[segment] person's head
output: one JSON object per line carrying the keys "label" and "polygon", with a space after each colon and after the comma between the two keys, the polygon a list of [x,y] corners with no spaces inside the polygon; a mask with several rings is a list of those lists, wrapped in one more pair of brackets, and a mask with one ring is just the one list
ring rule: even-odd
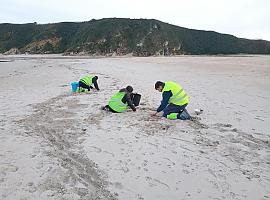
{"label": "person's head", "polygon": [[94,80],[98,80],[98,76],[94,76],[93,79]]}
{"label": "person's head", "polygon": [[157,81],[155,84],[155,89],[159,91],[160,92],[162,92],[164,83],[160,81]]}
{"label": "person's head", "polygon": [[126,89],[129,93],[132,93],[133,91],[133,87],[131,86],[127,86]]}

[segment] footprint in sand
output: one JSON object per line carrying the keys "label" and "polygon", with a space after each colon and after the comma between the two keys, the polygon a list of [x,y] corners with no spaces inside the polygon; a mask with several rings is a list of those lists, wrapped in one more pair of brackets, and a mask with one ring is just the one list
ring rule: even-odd
{"label": "footprint in sand", "polygon": [[185,169],[183,170],[182,170],[184,174],[189,174],[191,172]]}
{"label": "footprint in sand", "polygon": [[174,162],[168,158],[163,158],[163,159],[168,161],[167,165],[168,167],[175,166],[175,162]]}
{"label": "footprint in sand", "polygon": [[[6,178],[0,178],[0,184],[6,181]],[[0,174],[1,176],[1,172]]]}
{"label": "footprint in sand", "polygon": [[164,187],[169,190],[170,189],[169,185],[157,179],[156,179],[149,177],[145,177],[145,178],[148,183],[150,187],[161,187],[165,188]]}
{"label": "footprint in sand", "polygon": [[124,139],[123,138],[119,138],[118,140],[118,144],[125,144],[126,143]]}
{"label": "footprint in sand", "polygon": [[7,164],[9,165],[5,165],[1,166],[0,164],[0,172],[14,172],[18,171],[19,168],[17,166],[11,165]]}
{"label": "footprint in sand", "polygon": [[100,148],[93,146],[88,146],[88,151],[93,152],[100,153],[102,150]]}
{"label": "footprint in sand", "polygon": [[119,182],[114,182],[116,183],[111,183],[113,184],[115,188],[119,189],[123,189],[123,185]]}
{"label": "footprint in sand", "polygon": [[107,151],[103,151],[103,153],[107,154],[113,157],[114,157],[116,156],[112,153]]}
{"label": "footprint in sand", "polygon": [[118,160],[118,165],[120,165],[120,168],[116,168],[115,170],[120,170],[124,172],[125,173],[129,172],[129,168],[127,167],[128,163],[124,161],[120,160]]}
{"label": "footprint in sand", "polygon": [[7,180],[6,177],[7,173],[12,173],[17,172],[19,168],[17,166],[11,165],[7,164],[9,165],[0,165],[0,184],[6,181]]}
{"label": "footprint in sand", "polygon": [[27,191],[31,193],[33,193],[37,191],[37,189],[33,182],[30,182],[26,185],[28,186]]}
{"label": "footprint in sand", "polygon": [[254,119],[261,121],[264,121],[264,119],[261,119],[260,116],[256,116]]}
{"label": "footprint in sand", "polygon": [[214,127],[221,128],[222,127],[226,128],[230,128],[233,126],[230,124],[217,123],[213,125]]}
{"label": "footprint in sand", "polygon": [[214,128],[221,132],[237,132],[239,131],[235,128],[233,128],[231,124],[229,124],[217,123],[213,125],[213,129]]}
{"label": "footprint in sand", "polygon": [[142,167],[146,167],[148,163],[147,159],[146,161],[145,159],[142,164]]}

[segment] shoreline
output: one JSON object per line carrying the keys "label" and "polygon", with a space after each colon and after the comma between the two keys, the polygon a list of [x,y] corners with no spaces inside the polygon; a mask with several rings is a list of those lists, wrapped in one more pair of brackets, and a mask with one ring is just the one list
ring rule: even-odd
{"label": "shoreline", "polygon": [[225,55],[227,54],[221,55],[183,55],[163,56],[147,56],[143,57],[129,55],[117,56],[101,56],[81,55],[73,55],[53,54],[24,54],[8,55],[0,54],[0,62],[9,62],[3,59],[6,59],[4,58],[24,59],[93,59],[112,58],[161,58],[184,58],[188,57],[199,58],[203,58],[214,57],[219,58],[226,57],[230,58],[239,57],[266,57],[270,56],[270,55],[264,54],[231,54]]}

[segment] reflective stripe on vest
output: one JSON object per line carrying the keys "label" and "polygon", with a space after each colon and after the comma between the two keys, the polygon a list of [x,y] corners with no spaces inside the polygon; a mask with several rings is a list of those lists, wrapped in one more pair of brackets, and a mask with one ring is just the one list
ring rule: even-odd
{"label": "reflective stripe on vest", "polygon": [[186,93],[184,96],[177,99],[173,99],[169,100],[173,103],[176,102],[179,102],[188,96],[187,95]]}
{"label": "reflective stripe on vest", "polygon": [[178,95],[179,95],[185,90],[181,89],[177,94],[173,95],[170,99],[171,101],[176,99]]}
{"label": "reflective stripe on vest", "polygon": [[181,86],[174,82],[165,82],[165,85],[163,89],[163,92],[167,91],[171,91],[172,93],[172,97],[170,97],[169,102],[170,103],[172,103],[176,105],[180,105],[180,106],[185,104],[189,102],[189,100],[188,96],[185,91],[186,90],[183,90]]}

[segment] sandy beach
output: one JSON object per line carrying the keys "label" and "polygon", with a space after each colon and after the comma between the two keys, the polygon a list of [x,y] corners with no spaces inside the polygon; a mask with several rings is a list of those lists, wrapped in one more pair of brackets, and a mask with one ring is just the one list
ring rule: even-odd
{"label": "sandy beach", "polygon": [[[56,200],[60,199],[77,200],[101,199],[116,200],[221,200],[225,199],[236,200],[270,200],[270,56],[228,56],[220,57],[196,56],[131,58],[100,58],[52,56],[0,56],[0,65],[0,200]],[[154,118],[149,115],[160,105],[161,93],[154,90],[154,83],[158,80],[167,81],[172,80],[178,82],[188,93],[190,100],[187,110],[194,116],[194,109],[203,109],[200,119],[193,121],[170,120]],[[135,113],[131,111],[120,114],[109,113],[100,109],[116,91],[128,85],[132,85],[135,92],[142,94],[141,104]],[[88,94],[82,93],[72,93],[70,83],[87,74],[94,74],[99,76],[100,91],[93,91]]]}

